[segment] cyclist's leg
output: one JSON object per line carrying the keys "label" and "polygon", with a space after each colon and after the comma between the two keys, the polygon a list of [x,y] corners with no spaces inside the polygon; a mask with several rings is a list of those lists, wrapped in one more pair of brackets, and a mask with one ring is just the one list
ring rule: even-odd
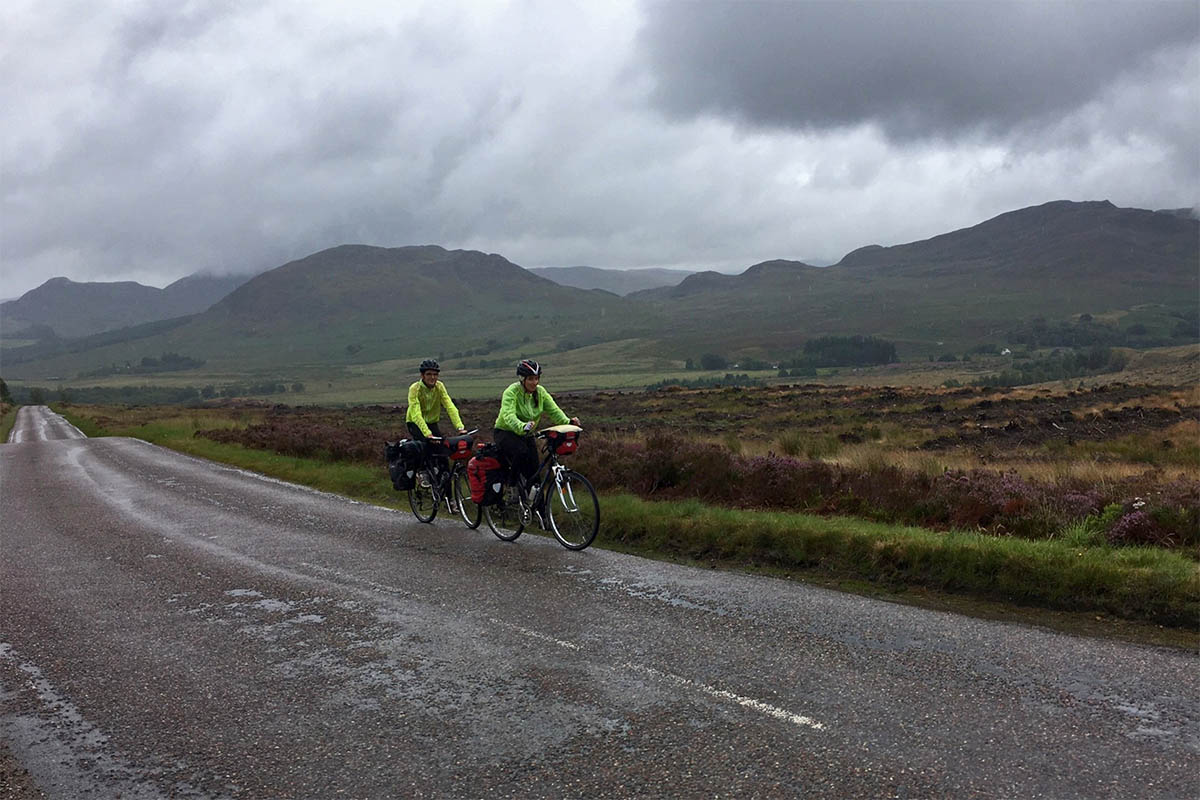
{"label": "cyclist's leg", "polygon": [[501,451],[502,456],[509,473],[509,482],[525,488],[537,467],[536,450],[531,439],[498,428],[493,431],[493,439]]}
{"label": "cyclist's leg", "polygon": [[[445,475],[449,473],[450,463],[448,456],[436,457],[437,465],[442,474]],[[438,438],[444,438],[437,423],[429,423],[430,431],[432,436]]]}
{"label": "cyclist's leg", "polygon": [[423,468],[427,468],[429,464],[428,457],[428,439],[415,422],[407,422],[406,425],[410,436],[413,440],[422,442],[425,447],[424,452],[424,457],[421,466]]}

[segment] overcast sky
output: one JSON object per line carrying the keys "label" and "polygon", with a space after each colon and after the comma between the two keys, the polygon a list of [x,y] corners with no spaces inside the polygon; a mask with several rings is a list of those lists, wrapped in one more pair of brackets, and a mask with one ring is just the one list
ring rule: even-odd
{"label": "overcast sky", "polygon": [[1163,0],[1064,2],[510,2],[158,2],[8,0],[0,35],[0,131],[3,137],[0,297],[13,298],[57,275],[79,280],[135,280],[157,287],[196,271],[239,272],[269,268],[336,244],[432,244],[498,253],[523,266],[677,267],[737,270],[773,257],[827,263],[864,244],[901,244],[974,224],[1006,211],[1058,199],[1099,200],[1140,208],[1194,207],[1200,199],[1200,2]]}

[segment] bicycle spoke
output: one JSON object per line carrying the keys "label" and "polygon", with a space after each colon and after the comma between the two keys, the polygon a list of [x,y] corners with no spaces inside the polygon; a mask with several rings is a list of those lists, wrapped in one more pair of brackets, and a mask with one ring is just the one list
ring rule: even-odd
{"label": "bicycle spoke", "polygon": [[557,475],[546,504],[548,520],[555,537],[568,549],[582,550],[591,544],[598,532],[599,520],[599,509],[597,496],[589,481],[578,473],[568,470],[564,470]]}
{"label": "bicycle spoke", "polygon": [[473,502],[471,498],[469,483],[465,468],[458,467],[454,470],[452,485],[452,495],[457,506],[457,512],[469,529],[475,529],[481,524],[483,509]]}
{"label": "bicycle spoke", "polygon": [[409,503],[415,517],[422,522],[430,522],[436,517],[440,500],[431,475],[428,470],[418,470],[416,483],[408,493]]}
{"label": "bicycle spoke", "polygon": [[492,532],[499,538],[506,541],[513,541],[520,535],[524,528],[522,520],[522,505],[519,495],[519,489],[514,485],[510,485],[505,488],[502,503],[485,507],[483,511],[483,516]]}

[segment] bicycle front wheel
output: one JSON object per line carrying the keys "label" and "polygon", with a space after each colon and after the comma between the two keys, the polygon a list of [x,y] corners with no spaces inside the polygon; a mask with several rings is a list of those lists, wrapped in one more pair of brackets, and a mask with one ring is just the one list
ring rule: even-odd
{"label": "bicycle front wheel", "polygon": [[514,541],[524,529],[522,509],[519,498],[519,489],[514,485],[505,486],[502,503],[495,505],[491,505],[483,507],[483,516],[492,532],[499,538],[505,541]]}
{"label": "bicycle front wheel", "polygon": [[456,467],[453,474],[453,480],[452,497],[460,515],[469,529],[477,529],[481,523],[483,509],[472,501],[468,478],[465,468]]}
{"label": "bicycle front wheel", "polygon": [[427,468],[417,471],[415,485],[407,492],[410,506],[415,517],[421,522],[429,523],[436,517],[438,510],[438,505],[433,486],[433,478]]}
{"label": "bicycle front wheel", "polygon": [[573,550],[582,550],[590,545],[598,534],[599,520],[599,508],[597,496],[590,482],[580,474],[566,469],[561,475],[561,481],[550,489],[550,495],[547,499],[547,507],[550,526],[555,536],[562,545]]}

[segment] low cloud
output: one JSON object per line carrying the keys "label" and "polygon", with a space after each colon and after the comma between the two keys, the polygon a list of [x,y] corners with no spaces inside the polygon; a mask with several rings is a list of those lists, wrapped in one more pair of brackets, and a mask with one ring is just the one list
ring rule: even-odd
{"label": "low cloud", "polygon": [[160,286],[195,271],[242,272],[269,268],[337,244],[437,244],[499,253],[523,266],[679,267],[736,270],[772,257],[831,262],[864,243],[894,244],[932,236],[1015,208],[1064,198],[1149,207],[1193,205],[1200,189],[1200,61],[1194,3],[1080,4],[653,3],[488,5],[357,3],[208,4],[193,13],[163,12],[158,6],[17,2],[0,30],[0,130],[3,136],[1,297],[13,297],[59,274],[78,280],[135,280]]}

